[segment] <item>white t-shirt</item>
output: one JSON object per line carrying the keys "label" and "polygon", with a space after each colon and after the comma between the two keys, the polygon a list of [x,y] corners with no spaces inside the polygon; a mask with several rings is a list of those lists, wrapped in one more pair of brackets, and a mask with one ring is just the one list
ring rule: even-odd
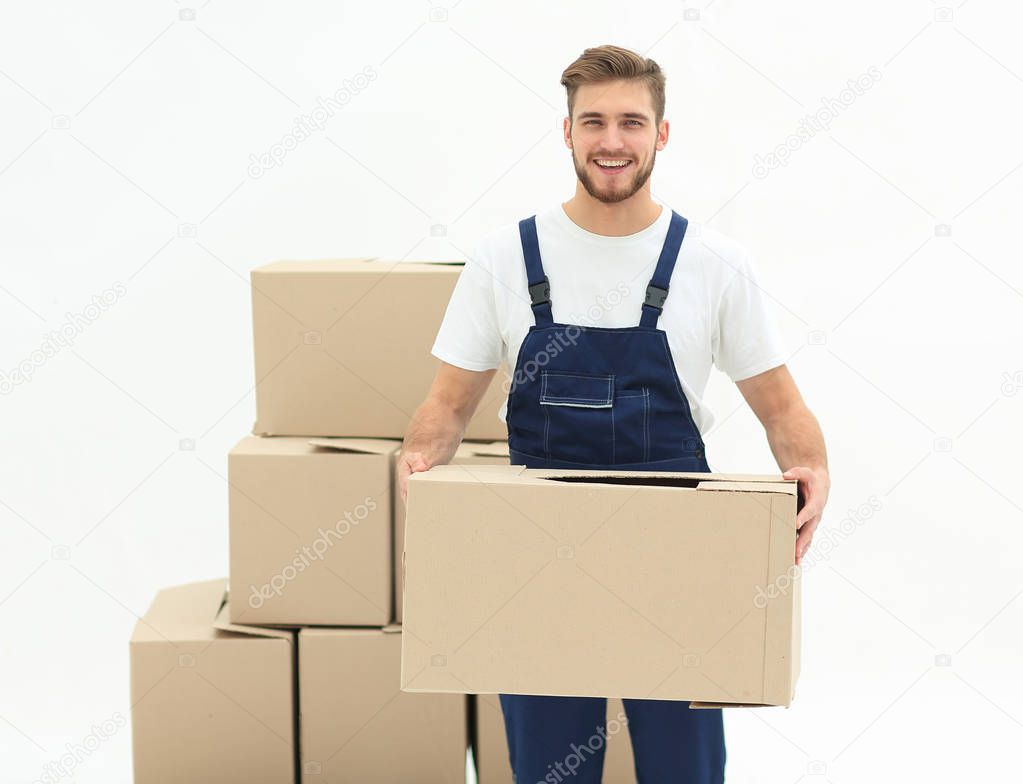
{"label": "white t-shirt", "polygon": [[[705,435],[715,418],[702,399],[712,364],[736,382],[785,363],[786,353],[767,295],[757,284],[750,256],[740,244],[706,226],[690,221],[669,285],[669,292],[656,326],[666,332],[670,350],[697,427]],[[549,280],[554,322],[605,327],[635,326],[640,323],[643,300],[667,233],[672,209],[658,201],[663,210],[653,224],[635,234],[613,237],[592,233],[573,223],[559,203],[537,214],[536,223],[542,265]],[[468,370],[481,371],[499,367],[503,360],[512,374],[521,343],[534,321],[517,220],[486,235],[476,246],[459,277],[431,351],[440,360]],[[498,415],[506,423],[507,399]]]}

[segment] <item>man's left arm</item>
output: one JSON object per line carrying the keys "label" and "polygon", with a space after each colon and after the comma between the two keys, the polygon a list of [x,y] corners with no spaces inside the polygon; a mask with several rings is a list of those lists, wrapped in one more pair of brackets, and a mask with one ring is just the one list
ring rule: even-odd
{"label": "man's left arm", "polygon": [[782,365],[735,383],[764,427],[772,452],[786,479],[796,479],[805,503],[797,515],[796,526],[799,531],[796,544],[795,563],[799,564],[809,547],[827,501],[830,489],[830,479],[823,436],[817,420],[804,402],[794,381],[786,366]]}

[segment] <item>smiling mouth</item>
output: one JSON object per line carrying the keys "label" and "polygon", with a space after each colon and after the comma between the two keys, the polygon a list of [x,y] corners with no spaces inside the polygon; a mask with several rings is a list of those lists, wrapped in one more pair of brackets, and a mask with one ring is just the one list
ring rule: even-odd
{"label": "smiling mouth", "polygon": [[632,161],[624,159],[595,159],[594,164],[603,171],[613,173],[627,169],[632,165]]}

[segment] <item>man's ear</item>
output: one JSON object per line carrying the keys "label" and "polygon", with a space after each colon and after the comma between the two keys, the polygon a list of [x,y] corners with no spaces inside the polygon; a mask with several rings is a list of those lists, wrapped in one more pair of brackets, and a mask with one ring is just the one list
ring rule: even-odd
{"label": "man's ear", "polygon": [[658,131],[656,147],[657,151],[662,151],[666,146],[668,139],[670,130],[670,126],[668,120],[662,120],[661,126]]}

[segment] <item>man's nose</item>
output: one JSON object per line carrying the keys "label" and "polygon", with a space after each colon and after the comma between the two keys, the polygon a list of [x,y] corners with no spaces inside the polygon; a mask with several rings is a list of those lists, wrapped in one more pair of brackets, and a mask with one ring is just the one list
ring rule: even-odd
{"label": "man's nose", "polygon": [[615,126],[609,126],[605,132],[601,141],[604,147],[610,152],[624,149],[623,141],[624,137],[621,131]]}

